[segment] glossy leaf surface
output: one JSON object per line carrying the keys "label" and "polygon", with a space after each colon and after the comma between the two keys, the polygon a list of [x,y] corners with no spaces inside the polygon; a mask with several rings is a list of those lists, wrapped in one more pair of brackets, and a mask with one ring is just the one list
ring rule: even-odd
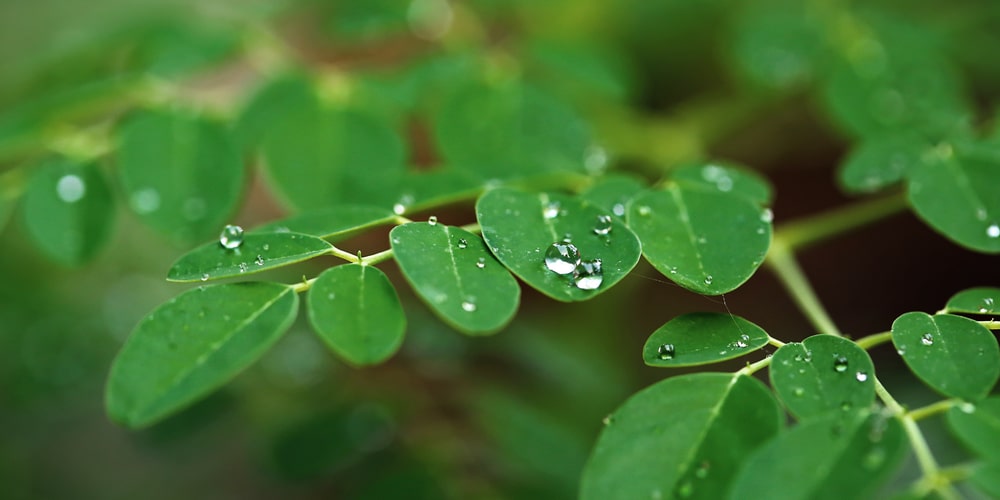
{"label": "glossy leaf surface", "polygon": [[51,258],[64,264],[73,265],[81,264],[92,258],[104,245],[112,233],[115,211],[112,190],[102,173],[92,164],[81,164],[68,160],[59,160],[39,168],[35,171],[23,196],[22,203],[25,226],[35,245]]}
{"label": "glossy leaf surface", "polygon": [[605,210],[612,215],[624,220],[629,201],[647,186],[639,178],[618,174],[608,174],[599,178],[593,184],[580,194],[580,197],[592,204]]}
{"label": "glossy leaf surface", "polygon": [[117,356],[112,366],[106,393],[106,404],[109,417],[130,427],[146,426],[186,406],[221,386],[260,357],[290,326],[297,312],[298,298],[291,287],[279,284],[255,282],[199,287],[185,292],[154,310],[139,323]]}
{"label": "glossy leaf surface", "polygon": [[674,318],[658,329],[648,338],[643,349],[643,359],[647,365],[661,367],[676,367],[702,365],[739,357],[759,349],[768,343],[768,334],[758,326],[740,317],[717,313],[691,313]]}
{"label": "glossy leaf surface", "polygon": [[490,253],[480,237],[462,229],[439,223],[408,223],[394,228],[390,234],[392,250],[404,275],[420,297],[444,320],[461,331],[471,334],[487,334],[497,331],[513,318],[519,303],[520,289],[515,279]]}
{"label": "glossy leaf surface", "polygon": [[207,237],[220,229],[238,202],[243,188],[244,176],[243,165],[236,147],[226,131],[219,125],[205,119],[182,114],[158,111],[141,113],[126,121],[121,130],[121,143],[119,153],[119,175],[132,209],[150,226],[175,239],[184,240]]}
{"label": "glossy leaf surface", "polygon": [[1000,464],[1000,397],[994,396],[974,404],[968,403],[963,403],[951,408],[947,414],[947,422],[953,433],[971,450],[977,455],[989,461]]}
{"label": "glossy leaf surface", "polygon": [[643,243],[643,255],[657,270],[676,283],[699,294],[717,295],[731,291],[746,281],[762,263],[770,243],[772,229],[769,212],[758,207],[755,203],[735,194],[669,183],[663,190],[649,190],[634,198],[628,211],[628,223]]}
{"label": "glossy leaf surface", "polygon": [[945,395],[970,400],[982,399],[988,394],[1000,376],[1000,349],[993,334],[983,326],[967,318],[946,314],[933,316],[920,312],[910,312],[897,317],[892,326],[892,340],[909,368],[926,384]]}
{"label": "glossy leaf surface", "polygon": [[399,348],[403,340],[406,324],[404,313],[395,290],[385,274],[376,267],[354,264],[345,264],[330,268],[320,274],[308,292],[307,300],[309,321],[319,335],[329,347],[341,357],[355,365],[367,365],[379,363],[391,357]]}
{"label": "glossy leaf surface", "polygon": [[670,378],[646,388],[632,396],[608,417],[583,473],[580,495],[581,499],[696,498],[715,499],[724,497],[746,455],[777,434],[781,426],[781,415],[777,403],[763,384],[750,377],[716,373],[701,373]]}
{"label": "glossy leaf surface", "polygon": [[861,411],[844,420],[836,414],[804,422],[776,437],[750,456],[730,492],[729,498],[767,498],[795,500],[831,500],[847,498],[869,498],[883,482],[887,480],[900,463],[906,452],[906,442],[902,425],[895,418]]}
{"label": "glossy leaf surface", "polygon": [[[606,211],[577,198],[555,193],[529,193],[501,187],[487,192],[477,201],[476,210],[483,236],[493,253],[508,268],[524,281],[544,294],[561,301],[573,301],[586,300],[611,287],[625,276],[637,263],[641,250],[639,241],[629,228],[613,217],[606,235],[595,234],[599,217],[609,215]],[[573,286],[572,275],[559,275],[547,268],[545,262],[546,253],[553,243],[562,241],[568,236],[584,260],[601,259],[604,279],[597,290],[586,290]]]}
{"label": "glossy leaf surface", "polygon": [[332,247],[328,242],[313,236],[291,233],[244,234],[241,246],[234,249],[227,249],[218,241],[209,242],[187,253],[175,262],[168,273],[168,281],[204,281],[250,274],[299,262],[328,253]]}
{"label": "glossy leaf surface", "polygon": [[828,335],[816,335],[805,339],[802,343],[789,343],[778,349],[773,356],[770,371],[771,383],[781,400],[791,413],[801,420],[831,413],[840,413],[868,409],[875,401],[874,368],[870,355],[851,341]]}
{"label": "glossy leaf surface", "polygon": [[290,217],[269,223],[253,230],[252,233],[272,233],[289,232],[305,234],[325,239],[342,239],[370,228],[390,223],[395,220],[395,216],[389,209],[360,205],[341,205],[332,207],[307,211]]}
{"label": "glossy leaf surface", "polygon": [[990,287],[977,287],[961,291],[951,297],[946,304],[946,309],[950,312],[955,312],[973,314],[985,314],[992,315],[1000,313],[1000,288]]}
{"label": "glossy leaf surface", "polygon": [[706,190],[716,190],[723,193],[729,193],[746,199],[759,205],[767,205],[771,203],[773,196],[772,188],[766,179],[751,170],[719,163],[710,163],[706,164],[695,164],[681,167],[671,172],[671,178],[683,187],[700,188]]}

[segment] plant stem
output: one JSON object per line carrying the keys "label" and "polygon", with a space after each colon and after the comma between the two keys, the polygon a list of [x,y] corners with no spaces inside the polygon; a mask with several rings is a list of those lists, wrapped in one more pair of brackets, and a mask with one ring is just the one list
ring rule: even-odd
{"label": "plant stem", "polygon": [[765,358],[753,363],[748,364],[743,368],[736,372],[738,374],[751,375],[757,371],[770,365],[772,357],[765,357]]}
{"label": "plant stem", "polygon": [[947,399],[923,407],[908,411],[907,415],[915,421],[918,421],[938,414],[948,410],[961,402],[955,399]]}
{"label": "plant stem", "polygon": [[821,333],[840,337],[842,335],[819,300],[814,290],[807,280],[803,272],[796,261],[789,247],[782,238],[776,235],[764,263],[773,271],[810,322]]}
{"label": "plant stem", "polygon": [[775,240],[781,239],[790,249],[801,249],[833,236],[861,227],[902,211],[907,205],[907,199],[903,193],[899,192],[885,197],[867,200],[816,215],[799,219],[783,225],[775,231]]}
{"label": "plant stem", "polygon": [[892,336],[891,332],[883,332],[881,333],[873,334],[862,338],[855,341],[856,344],[863,349],[867,350],[874,347],[890,341]]}
{"label": "plant stem", "polygon": [[769,344],[777,348],[779,348],[785,345],[785,343],[769,335],[768,338],[768,344]]}

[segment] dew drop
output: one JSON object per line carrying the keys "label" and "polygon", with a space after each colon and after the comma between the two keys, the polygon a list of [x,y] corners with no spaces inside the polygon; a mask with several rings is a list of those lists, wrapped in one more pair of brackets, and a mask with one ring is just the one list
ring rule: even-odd
{"label": "dew drop", "polygon": [[676,266],[672,266],[669,270],[670,274],[677,274],[677,268]]}
{"label": "dew drop", "polygon": [[625,205],[621,203],[617,203],[612,206],[612,213],[615,215],[620,217],[625,215]]}
{"label": "dew drop", "polygon": [[245,262],[241,262],[239,265],[239,272],[242,273],[247,271],[248,267],[246,263]]}
{"label": "dew drop", "polygon": [[934,341],[933,336],[931,333],[925,333],[921,338],[921,343],[926,346],[930,346],[933,345]]}
{"label": "dew drop", "polygon": [[265,243],[262,248],[263,248],[264,251],[268,251],[269,249],[269,244],[267,244]]}
{"label": "dew drop", "polygon": [[392,208],[393,213],[396,215],[403,215],[405,212],[406,206],[400,203],[395,203]]}
{"label": "dew drop", "polygon": [[327,296],[328,300],[333,300],[336,298],[336,294],[334,292],[330,292]]}
{"label": "dew drop", "polygon": [[225,248],[230,250],[235,249],[241,246],[243,242],[243,237],[244,231],[240,226],[234,225],[226,225],[220,234],[219,239],[220,244]]}
{"label": "dew drop", "polygon": [[136,191],[130,198],[130,203],[135,211],[139,214],[146,214],[158,210],[160,203],[160,196],[157,190],[152,188],[146,188]]}
{"label": "dew drop", "polygon": [[796,387],[793,391],[793,394],[797,397],[802,397],[805,393],[804,389],[800,387]]}
{"label": "dew drop", "polygon": [[736,348],[744,348],[748,347],[748,344],[742,340],[739,340],[734,343]]}
{"label": "dew drop", "polygon": [[468,301],[463,301],[461,305],[462,309],[467,312],[473,312],[477,310],[477,307],[475,303]]}
{"label": "dew drop", "polygon": [[897,354],[901,356],[904,356],[906,352],[904,348],[901,347],[897,349]]}
{"label": "dew drop", "polygon": [[610,215],[601,214],[601,215],[597,216],[596,224],[593,230],[594,233],[600,236],[607,235],[611,232],[612,228],[612,219]]}
{"label": "dew drop", "polygon": [[977,208],[976,213],[976,218],[981,221],[982,221],[986,220],[987,214],[986,210],[983,208]]}
{"label": "dew drop", "polygon": [[201,276],[201,281],[206,281],[209,279],[210,275],[207,273],[203,273]]}
{"label": "dew drop", "polygon": [[560,202],[554,201],[546,204],[543,208],[543,217],[546,219],[554,219],[559,215],[560,211]]}
{"label": "dew drop", "polygon": [[772,209],[766,207],[762,212],[760,218],[762,222],[769,223],[773,222],[774,215]]}
{"label": "dew drop", "polygon": [[84,197],[86,190],[85,182],[77,175],[70,174],[62,177],[58,180],[56,187],[57,194],[62,201],[66,203],[75,203]]}
{"label": "dew drop", "polygon": [[862,371],[858,371],[857,373],[856,371],[855,377],[858,382],[863,382],[867,381],[868,377],[867,373]]}
{"label": "dew drop", "polygon": [[865,469],[872,470],[876,469],[884,463],[886,456],[885,450],[880,446],[874,448],[867,453],[863,459],[863,465]]}
{"label": "dew drop", "polygon": [[966,402],[959,404],[959,410],[967,414],[971,414],[971,413],[975,412],[976,408],[974,404]]}
{"label": "dew drop", "polygon": [[848,359],[843,356],[837,356],[834,362],[834,368],[836,372],[841,373],[845,372],[848,367]]}
{"label": "dew drop", "polygon": [[481,269],[485,268],[485,258],[481,257],[480,257],[477,262],[476,264],[477,268]]}
{"label": "dew drop", "polygon": [[438,220],[437,216],[432,215],[428,218],[427,222],[429,225],[434,226],[437,224]]}
{"label": "dew drop", "polygon": [[581,261],[577,269],[574,281],[577,288],[585,290],[592,290],[596,289],[602,284],[603,280],[602,261],[599,259],[588,261]]}
{"label": "dew drop", "polygon": [[651,213],[651,208],[647,206],[639,206],[637,210],[638,210],[638,214],[641,216],[649,216]]}
{"label": "dew drop", "polygon": [[580,253],[576,247],[570,242],[565,241],[554,243],[547,249],[544,260],[546,267],[553,272],[562,275],[573,273],[581,261]]}
{"label": "dew drop", "polygon": [[712,275],[706,275],[704,279],[704,283],[707,285],[711,285],[714,279]]}
{"label": "dew drop", "polygon": [[613,416],[610,414],[601,419],[604,426],[610,426],[613,422]]}
{"label": "dew drop", "polygon": [[986,232],[987,236],[991,238],[995,238],[1000,237],[1000,225],[995,223],[988,226]]}
{"label": "dew drop", "polygon": [[465,249],[468,247],[468,243],[466,239],[460,239],[457,245],[459,249]]}
{"label": "dew drop", "polygon": [[978,310],[979,313],[986,313],[992,310],[994,304],[994,300],[991,296],[983,299],[983,304]]}
{"label": "dew drop", "polygon": [[704,460],[695,471],[695,477],[701,479],[705,479],[708,475],[710,467],[710,463]]}
{"label": "dew drop", "polygon": [[658,347],[657,352],[659,359],[664,360],[668,360],[672,359],[675,355],[675,346],[672,344],[662,344]]}
{"label": "dew drop", "polygon": [[255,261],[256,265],[261,266],[265,265],[264,264],[264,258],[261,256],[263,255],[257,255]]}
{"label": "dew drop", "polygon": [[847,401],[845,401],[841,403],[841,410],[845,412],[850,411],[853,406],[851,402]]}

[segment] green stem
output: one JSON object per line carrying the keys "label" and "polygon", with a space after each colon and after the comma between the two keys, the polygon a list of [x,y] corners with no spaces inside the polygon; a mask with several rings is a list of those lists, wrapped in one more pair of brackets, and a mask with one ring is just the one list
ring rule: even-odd
{"label": "green stem", "polygon": [[769,344],[777,348],[780,348],[785,345],[785,343],[769,335],[768,338],[768,344]]}
{"label": "green stem", "polygon": [[749,363],[743,368],[736,372],[737,375],[741,374],[746,375],[751,375],[756,372],[770,365],[772,358],[770,357],[765,357],[765,358],[753,363]]}
{"label": "green stem", "polygon": [[775,239],[780,239],[791,249],[801,249],[823,240],[877,221],[901,211],[907,207],[907,200],[904,194],[900,192],[885,197],[867,200],[816,215],[796,220],[781,226],[776,230]]}
{"label": "green stem", "polygon": [[776,235],[764,263],[773,271],[810,322],[821,333],[840,337],[842,335],[819,300],[814,290],[807,280],[803,272],[796,261],[789,247],[782,238]]}
{"label": "green stem", "polygon": [[947,399],[923,407],[908,411],[907,414],[912,420],[917,421],[942,413],[959,404],[961,404],[961,401],[956,399]]}
{"label": "green stem", "polygon": [[863,349],[867,350],[874,347],[890,341],[892,337],[892,332],[883,332],[881,333],[873,334],[862,338],[855,341],[856,344]]}

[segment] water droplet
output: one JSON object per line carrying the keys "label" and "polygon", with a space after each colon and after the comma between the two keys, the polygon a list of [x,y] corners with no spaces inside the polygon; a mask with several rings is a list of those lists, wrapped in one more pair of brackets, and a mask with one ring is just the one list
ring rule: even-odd
{"label": "water droplet", "polygon": [[610,215],[606,215],[602,214],[597,217],[597,221],[595,226],[593,230],[594,233],[601,236],[606,235],[610,233],[612,229],[612,219]]}
{"label": "water droplet", "polygon": [[602,422],[604,426],[610,426],[613,422],[613,415],[609,414],[602,419]]}
{"label": "water droplet", "polygon": [[682,483],[678,489],[678,495],[683,498],[690,497],[694,492],[694,488],[693,484],[689,481],[684,481],[686,482]]}
{"label": "water droplet", "polygon": [[870,470],[876,469],[884,463],[886,456],[885,450],[879,445],[868,452],[863,459],[863,467]]}
{"label": "water droplet", "polygon": [[264,264],[264,258],[261,256],[263,255],[257,255],[255,261],[256,265],[261,266],[265,265]]}
{"label": "water droplet", "polygon": [[467,312],[472,312],[476,311],[477,307],[475,303],[468,301],[463,301],[461,305],[462,309]]}
{"label": "water droplet", "polygon": [[240,247],[243,242],[243,237],[244,231],[240,226],[234,225],[226,225],[220,234],[219,241],[222,246],[227,249],[235,249]]}
{"label": "water droplet", "polygon": [[707,285],[711,285],[714,279],[712,275],[706,275],[704,279],[704,283]]}
{"label": "water droplet", "polygon": [[834,368],[836,372],[841,373],[845,372],[848,367],[848,359],[843,356],[836,356],[834,363]]}
{"label": "water droplet", "polygon": [[427,223],[432,226],[433,226],[437,224],[438,220],[437,216],[432,215],[428,218]]}
{"label": "water droplet", "polygon": [[864,382],[867,381],[868,377],[867,373],[863,371],[857,371],[855,375],[856,380],[860,382]]}
{"label": "water droplet", "polygon": [[995,238],[1000,237],[1000,225],[995,223],[988,226],[986,232],[987,236],[991,238]]}
{"label": "water droplet", "polygon": [[707,238],[703,236],[701,236],[697,238],[697,243],[702,244],[706,244],[707,242]]}
{"label": "water droplet", "polygon": [[201,276],[201,281],[207,281],[210,277],[211,276],[207,273],[203,273]]}
{"label": "water droplet", "polygon": [[769,223],[773,222],[774,215],[772,209],[766,207],[762,212],[760,218],[762,222]]}
{"label": "water droplet", "polygon": [[670,274],[677,274],[677,268],[676,266],[672,266],[669,270]]}
{"label": "water droplet", "polygon": [[480,257],[477,262],[476,264],[477,268],[481,269],[485,268],[485,258],[481,257]]}
{"label": "water droplet", "polygon": [[960,412],[961,411],[968,414],[975,412],[976,408],[974,404],[966,402],[964,402],[959,405]]}
{"label": "water droplet", "polygon": [[845,412],[850,411],[853,406],[851,402],[847,401],[845,401],[841,403],[841,410]]}
{"label": "water droplet", "polygon": [[594,175],[602,173],[606,168],[608,160],[608,155],[605,149],[597,145],[592,145],[585,150],[584,165],[588,173]]}
{"label": "water droplet", "polygon": [[804,389],[800,387],[796,387],[793,391],[793,394],[797,397],[802,397],[805,393]]}
{"label": "water droplet", "polygon": [[543,217],[546,219],[554,219],[559,215],[560,211],[560,203],[557,201],[553,201],[546,204],[543,208]]}
{"label": "water droplet", "polygon": [[991,296],[983,299],[983,305],[978,309],[979,313],[986,313],[992,310],[994,304],[994,300]]}
{"label": "water droplet", "polygon": [[748,344],[745,342],[741,340],[734,342],[736,348],[744,348],[748,347]]}
{"label": "water droplet", "polygon": [[639,206],[637,210],[639,215],[642,216],[649,216],[651,213],[651,208],[647,206]]}
{"label": "water droplet", "polygon": [[74,203],[82,199],[86,191],[86,187],[84,181],[77,175],[70,174],[61,177],[58,181],[56,187],[57,194],[62,201],[68,203]]}
{"label": "water droplet", "polygon": [[981,208],[977,208],[976,213],[976,218],[981,221],[982,221],[986,220],[987,214],[986,210],[985,209],[980,207]]}
{"label": "water droplet", "polygon": [[135,211],[139,214],[146,214],[158,210],[160,203],[160,196],[157,190],[150,188],[146,188],[136,191],[130,198],[130,203]]}
{"label": "water droplet", "polygon": [[926,333],[922,335],[921,339],[921,343],[926,346],[928,346],[933,345],[934,341],[933,336],[931,333]]}
{"label": "water droplet", "polygon": [[554,243],[547,249],[544,260],[546,267],[553,272],[562,275],[573,273],[581,261],[580,253],[576,247],[571,243],[563,241]]}
{"label": "water droplet", "polygon": [[625,215],[625,205],[621,203],[617,203],[612,206],[612,213],[615,215],[620,217]]}
{"label": "water droplet", "polygon": [[577,288],[585,290],[592,290],[596,289],[603,283],[602,261],[599,259],[588,261],[581,261],[577,269],[574,281]]}
{"label": "water droplet", "polygon": [[906,348],[901,347],[897,349],[897,354],[901,356],[904,356],[906,352],[905,349]]}
{"label": "water droplet", "polygon": [[468,243],[466,239],[465,240],[464,238],[459,240],[458,245],[457,245],[459,249],[465,249],[468,247]]}
{"label": "water droplet", "polygon": [[710,467],[710,463],[704,460],[695,471],[695,477],[701,479],[705,479],[708,475]]}
{"label": "water droplet", "polygon": [[393,205],[392,210],[395,215],[403,215],[405,212],[406,206],[400,203],[397,203]]}
{"label": "water droplet", "polygon": [[270,250],[269,249],[269,244],[266,244],[266,242],[263,246],[263,250],[266,251]]}
{"label": "water droplet", "polygon": [[658,347],[657,352],[659,359],[664,360],[668,360],[672,359],[675,355],[675,346],[672,344],[662,344]]}
{"label": "water droplet", "polygon": [[239,265],[239,272],[242,273],[247,271],[248,267],[246,263],[245,262],[241,262]]}

